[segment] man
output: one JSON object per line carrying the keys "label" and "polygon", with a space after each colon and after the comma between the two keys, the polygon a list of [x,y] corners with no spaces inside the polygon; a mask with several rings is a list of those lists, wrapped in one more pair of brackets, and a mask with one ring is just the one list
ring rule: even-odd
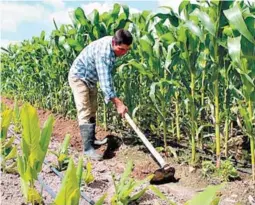
{"label": "man", "polygon": [[116,32],[114,36],[107,36],[93,42],[83,49],[82,51],[74,61],[71,67],[68,78],[69,83],[72,90],[76,106],[80,131],[84,147],[84,154],[93,159],[101,160],[103,155],[99,155],[92,146],[93,144],[100,145],[107,143],[107,139],[100,141],[95,139],[95,128],[97,105],[97,82],[99,82],[100,87],[104,94],[106,103],[110,101],[114,104],[119,114],[123,117],[128,110],[124,103],[115,94],[111,72],[115,62],[116,57],[124,56],[128,51],[132,42],[132,36],[128,30],[121,29]]}

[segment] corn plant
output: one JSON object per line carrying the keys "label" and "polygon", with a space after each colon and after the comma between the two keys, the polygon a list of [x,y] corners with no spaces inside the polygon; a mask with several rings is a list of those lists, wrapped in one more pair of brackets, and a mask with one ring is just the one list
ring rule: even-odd
{"label": "corn plant", "polygon": [[21,127],[20,116],[20,112],[17,99],[15,99],[13,111],[13,117],[14,131],[17,133],[21,133]]}
{"label": "corn plant", "polygon": [[147,188],[147,187],[143,189],[137,193],[132,196],[131,194],[135,189],[137,187],[148,181],[153,177],[151,176],[140,182],[134,182],[136,181],[128,176],[132,173],[131,172],[133,167],[133,163],[130,161],[129,161],[124,172],[121,177],[120,181],[118,183],[114,175],[112,175],[114,183],[115,191],[115,193],[111,199],[111,204],[114,205],[121,204],[126,205],[138,199],[146,192]]}
{"label": "corn plant", "polygon": [[[164,146],[165,152],[167,149],[167,137],[166,139],[167,133],[167,120],[166,122],[167,117],[166,106],[166,102],[165,100],[159,100],[162,99],[162,98],[167,100],[168,101],[170,101],[170,97],[172,93],[173,96],[173,90],[171,93],[171,88],[170,87],[172,82],[164,80],[161,80],[160,82],[152,84],[150,90],[150,97],[160,117],[161,121],[163,125]],[[159,87],[159,91],[156,91],[156,86],[158,86]],[[159,105],[158,103],[157,101],[159,101]],[[167,94],[168,96],[168,97],[166,96]]]}
{"label": "corn plant", "polygon": [[[69,204],[72,205],[78,205],[80,200],[80,189],[82,184],[82,180],[84,175],[83,168],[83,158],[79,156],[79,159],[77,167],[75,167],[74,162],[72,158],[69,159],[68,167],[62,182],[60,190],[55,199],[53,203],[55,205]],[[100,205],[104,204],[104,201],[107,195],[105,193],[96,203],[95,201],[95,205]]]}
{"label": "corn plant", "polygon": [[162,199],[166,200],[169,204],[174,204],[168,200],[156,187],[148,185],[144,188],[134,194],[132,193],[136,190],[135,189],[148,182],[152,179],[153,175],[150,175],[143,180],[141,181],[137,181],[134,179],[130,177],[133,168],[133,164],[132,161],[129,161],[126,167],[124,172],[121,176],[120,180],[118,183],[114,175],[112,175],[114,183],[115,190],[115,194],[112,196],[111,200],[111,204],[114,205],[120,204],[122,205],[126,205],[138,200],[142,197],[147,190],[150,189],[158,196]]}
{"label": "corn plant", "polygon": [[86,169],[83,171],[82,178],[84,180],[85,184],[89,184],[94,181],[95,178],[94,177],[92,173],[92,165],[90,161],[88,161],[86,165]]}
{"label": "corn plant", "polygon": [[14,159],[17,157],[17,147],[12,145],[15,139],[15,136],[12,136],[12,137],[8,139],[7,136],[7,132],[11,122],[12,118],[13,110],[9,109],[5,109],[2,113],[1,111],[1,123],[0,121],[1,127],[0,145],[1,147],[0,151],[1,157],[1,168],[6,172],[16,173],[17,172],[16,167],[17,169],[17,162],[15,161],[9,162],[9,160]]}
{"label": "corn plant", "polygon": [[74,205],[78,205],[79,204],[80,196],[80,189],[82,174],[82,167],[83,161],[80,157],[77,168],[75,166],[72,158],[70,158],[69,161],[68,167],[63,180],[61,186],[60,190],[55,199],[54,202],[55,205],[70,204]]}
{"label": "corn plant", "polygon": [[[2,168],[4,172],[11,173],[17,173],[17,160],[16,162],[17,154],[17,147],[12,145],[15,139],[15,135],[8,140],[2,140],[1,138],[1,168]],[[12,160],[12,162],[8,161],[11,160]]]}
{"label": "corn plant", "polygon": [[231,29],[236,30],[242,35],[240,36],[234,36],[228,38],[228,50],[235,68],[240,75],[242,82],[242,87],[241,91],[244,103],[240,102],[240,106],[239,107],[240,113],[243,118],[245,127],[244,131],[246,135],[250,137],[251,158],[252,166],[252,172],[253,180],[255,180],[255,156],[254,154],[255,144],[254,136],[255,132],[253,126],[254,116],[255,84],[254,78],[255,76],[254,72],[255,70],[254,63],[254,59],[249,58],[254,55],[254,46],[255,42],[254,38],[255,32],[254,26],[255,18],[251,17],[251,13],[247,12],[246,20],[243,16],[239,5],[235,5],[234,7],[224,11],[224,13],[230,23]]}
{"label": "corn plant", "polygon": [[54,154],[57,158],[58,163],[57,168],[57,169],[61,171],[67,167],[69,159],[68,152],[68,148],[71,137],[71,135],[70,134],[66,134],[66,135],[63,142],[60,147],[58,151],[50,151],[50,153]]}
{"label": "corn plant", "polygon": [[2,140],[6,139],[7,137],[7,132],[11,122],[12,118],[13,110],[11,109],[6,109],[2,112],[1,113],[1,136],[0,136]]}
{"label": "corn plant", "polygon": [[18,171],[20,175],[21,179],[21,186],[23,194],[27,202],[33,204],[42,202],[42,198],[39,193],[35,188],[35,180],[37,180],[38,173],[41,171],[43,162],[47,151],[50,140],[53,127],[54,120],[52,115],[46,120],[42,129],[40,129],[38,117],[36,109],[26,102],[22,107],[20,116],[22,125],[22,140],[21,144],[22,154],[18,156],[17,160],[18,162]]}

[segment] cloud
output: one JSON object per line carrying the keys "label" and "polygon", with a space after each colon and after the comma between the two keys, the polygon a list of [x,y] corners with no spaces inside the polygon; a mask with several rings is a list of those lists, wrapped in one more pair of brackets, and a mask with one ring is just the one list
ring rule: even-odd
{"label": "cloud", "polygon": [[70,17],[69,16],[69,12],[71,12],[74,10],[70,8],[68,9],[52,13],[49,17],[49,22],[50,20],[53,25],[53,18],[57,24],[57,25],[64,24],[71,24],[72,22]]}
{"label": "cloud", "polygon": [[[94,2],[96,3],[84,4],[82,5],[83,11],[84,9],[85,14],[89,14],[95,9],[97,9],[100,14],[108,11],[112,10],[113,8],[114,3],[102,3]],[[130,12],[132,13],[136,13],[140,12],[139,10],[135,8],[129,7]],[[121,11],[119,12],[122,12],[122,8]]]}
{"label": "cloud", "polygon": [[[158,0],[158,6],[167,6],[172,8],[175,13],[178,13],[178,10],[179,6],[183,0],[174,0],[176,1],[170,0]],[[190,0],[191,3],[196,4],[198,0]],[[163,8],[159,9],[161,11],[170,11],[167,9],[161,9]]]}
{"label": "cloud", "polygon": [[[76,8],[67,8],[67,9],[55,12],[50,15],[49,20],[51,21],[54,19],[56,21],[57,25],[62,24],[71,24],[72,22],[70,17],[71,13],[73,13]],[[108,11],[112,9],[112,4],[102,3],[88,3],[90,4],[85,4],[81,5],[81,7],[84,11],[86,16],[87,15],[89,14],[95,9],[96,9],[100,12],[98,13],[104,13],[102,12]]]}
{"label": "cloud", "polygon": [[0,3],[1,21],[1,32],[3,31],[16,32],[19,25],[24,22],[36,22],[44,20],[44,16],[47,16],[48,12],[46,11],[44,7],[38,4],[33,6],[31,5],[18,3],[8,2],[2,2]]}
{"label": "cloud", "polygon": [[1,47],[7,48],[9,44],[16,44],[21,42],[22,41],[17,41],[5,39],[1,39],[0,43]]}
{"label": "cloud", "polygon": [[170,0],[158,0],[158,5],[161,6],[168,6],[172,8],[175,13],[178,13],[178,8],[180,4],[182,1],[183,0],[174,0],[176,1]]}
{"label": "cloud", "polygon": [[109,11],[113,8],[113,3],[102,3],[94,2],[96,3],[84,4],[83,3],[82,8],[87,15],[91,13],[94,9],[97,9],[100,14],[104,12]]}
{"label": "cloud", "polygon": [[43,3],[53,6],[53,7],[58,9],[61,8],[65,7],[65,3],[61,0],[43,0]]}

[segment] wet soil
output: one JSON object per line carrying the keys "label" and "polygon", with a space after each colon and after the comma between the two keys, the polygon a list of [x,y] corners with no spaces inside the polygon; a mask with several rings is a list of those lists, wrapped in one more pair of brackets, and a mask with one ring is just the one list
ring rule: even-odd
{"label": "wet soil", "polygon": [[[104,154],[104,160],[99,162],[91,160],[93,172],[95,179],[91,184],[82,186],[83,194],[96,202],[104,193],[108,193],[104,204],[109,204],[114,191],[114,186],[112,176],[113,172],[119,179],[125,168],[128,160],[132,160],[135,164],[131,175],[138,180],[145,178],[159,168],[157,164],[149,153],[142,144],[132,145],[131,141],[137,139],[137,136],[133,134],[113,133],[106,131],[97,126],[96,135],[97,138],[102,139],[107,136],[109,137],[110,145],[100,147],[97,151]],[[183,204],[210,184],[215,184],[220,183],[216,180],[212,179],[205,179],[202,175],[201,170],[197,169],[190,172],[189,166],[185,164],[180,164],[170,157],[166,159],[176,170],[176,178],[180,180],[175,183],[171,183],[160,185],[156,185],[168,199],[178,204]],[[82,146],[78,123],[74,120],[67,119],[62,116],[54,114],[55,122],[49,150],[56,151],[64,139],[65,135],[69,133],[72,137],[69,149],[69,154],[71,154],[77,163],[80,154],[82,154]],[[227,183],[221,193],[220,205],[235,205],[239,202],[240,204],[249,205],[253,204],[255,197],[255,187],[250,175],[240,173],[242,178],[238,181],[230,182]],[[8,174],[1,172],[1,182],[0,193],[1,205],[11,205],[24,203],[24,199],[21,192],[19,176],[14,174]],[[48,164],[44,166],[40,175],[43,180],[55,193],[59,190],[61,183],[61,179],[53,173]],[[166,201],[160,199],[149,190],[136,204],[166,204]],[[38,109],[39,118],[42,125],[52,112]],[[50,204],[53,200],[51,196],[44,190],[42,192],[45,204]],[[56,164],[56,158],[52,154],[48,153],[45,159],[50,163]],[[13,101],[3,97],[1,101],[9,107],[13,107]],[[80,204],[90,204],[81,197]],[[11,125],[8,135],[12,135],[13,131]],[[39,182],[36,187],[41,190]],[[18,134],[16,139],[21,139]],[[19,145],[19,140],[14,142]],[[83,162],[86,164],[86,160]]]}

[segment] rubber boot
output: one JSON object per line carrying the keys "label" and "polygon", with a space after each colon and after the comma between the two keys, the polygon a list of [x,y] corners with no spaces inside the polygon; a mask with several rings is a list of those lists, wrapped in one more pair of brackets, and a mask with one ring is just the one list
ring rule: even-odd
{"label": "rubber boot", "polygon": [[92,145],[93,139],[93,137],[95,133],[95,124],[93,124],[90,123],[86,124],[80,125],[80,130],[84,147],[84,154],[92,159],[98,160],[102,160],[103,158],[103,156],[99,154],[98,155]]}
{"label": "rubber boot", "polygon": [[92,141],[93,139],[92,144],[93,145],[100,146],[106,144],[108,140],[107,138],[106,138],[102,140],[97,140],[95,136],[95,129],[96,123],[96,119],[95,117],[91,117],[89,121],[92,125],[93,123],[94,128],[93,126],[93,134]]}

